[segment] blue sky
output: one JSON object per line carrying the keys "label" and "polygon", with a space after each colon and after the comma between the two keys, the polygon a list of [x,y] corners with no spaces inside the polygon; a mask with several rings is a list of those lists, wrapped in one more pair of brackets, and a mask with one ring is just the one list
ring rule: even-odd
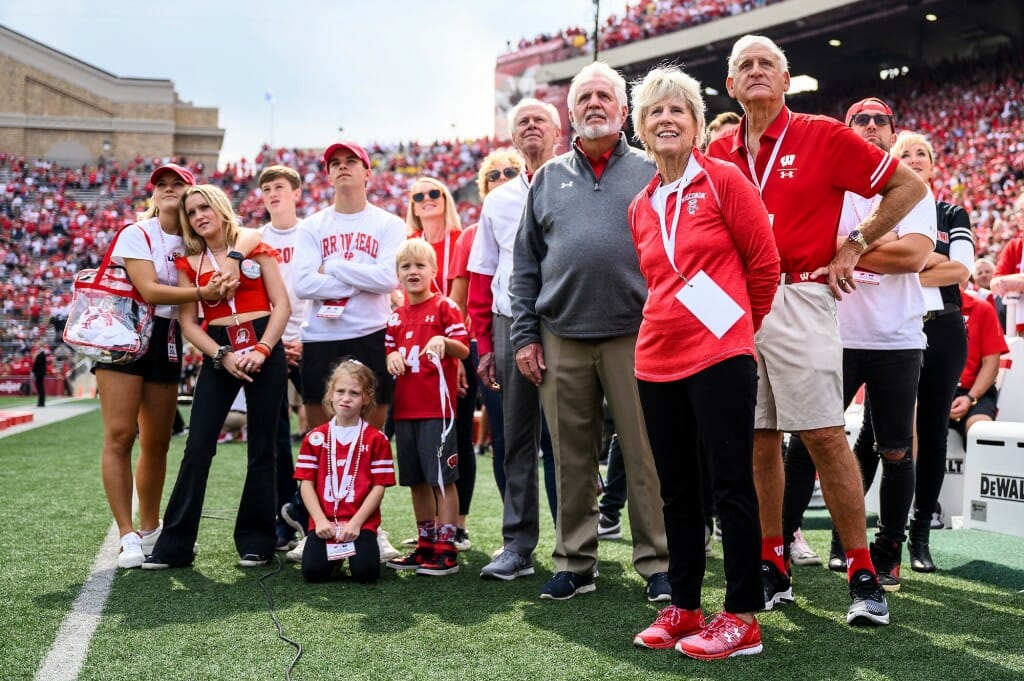
{"label": "blue sky", "polygon": [[[493,73],[496,56],[505,52],[506,42],[571,25],[593,26],[593,0],[518,0],[511,2],[436,0],[429,2],[406,0],[286,0],[145,2],[138,0],[4,0],[0,5],[0,24],[119,76],[172,79],[180,98],[200,106],[219,106],[221,127],[226,130],[220,163],[251,155],[271,137],[270,106],[265,100],[267,90],[274,92],[273,141],[276,146],[321,147],[340,136],[364,142],[390,141],[490,134],[493,130]],[[625,0],[604,0],[600,15],[625,8]]]}

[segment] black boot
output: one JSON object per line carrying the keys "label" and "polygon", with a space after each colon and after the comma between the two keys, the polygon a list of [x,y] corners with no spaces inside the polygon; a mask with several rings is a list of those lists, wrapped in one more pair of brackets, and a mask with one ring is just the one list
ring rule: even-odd
{"label": "black boot", "polygon": [[882,536],[876,536],[875,541],[869,546],[871,559],[875,567],[879,583],[885,592],[894,592],[899,590],[901,586],[900,574],[901,554],[901,544]]}
{"label": "black boot", "polygon": [[916,519],[912,522],[909,535],[908,544],[912,570],[925,573],[932,573],[936,571],[936,567],[931,557],[929,547],[930,517],[920,521]]}
{"label": "black boot", "polygon": [[830,570],[838,572],[845,572],[847,568],[845,554],[841,541],[837,532],[833,529],[832,534],[831,545],[828,566]]}

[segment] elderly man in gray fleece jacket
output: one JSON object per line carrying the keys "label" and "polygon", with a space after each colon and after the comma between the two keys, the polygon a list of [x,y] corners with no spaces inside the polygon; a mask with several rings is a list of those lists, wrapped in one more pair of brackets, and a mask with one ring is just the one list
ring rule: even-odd
{"label": "elderly man in gray fleece jacket", "polygon": [[515,245],[510,289],[513,315],[512,338],[519,370],[539,388],[554,447],[558,501],[554,558],[556,574],[541,589],[541,598],[563,600],[595,590],[598,515],[597,500],[598,460],[603,428],[602,399],[607,398],[622,447],[628,487],[628,511],[632,530],[634,567],[647,581],[647,599],[654,601],[670,600],[667,572],[668,557],[659,487],[633,373],[635,346],[647,292],[628,226],[627,209],[632,199],[651,179],[656,169],[643,153],[628,146],[621,130],[627,112],[625,80],[605,63],[596,62],[585,67],[573,80],[568,94],[569,118],[578,134],[568,152],[553,159],[538,170],[531,185]]}

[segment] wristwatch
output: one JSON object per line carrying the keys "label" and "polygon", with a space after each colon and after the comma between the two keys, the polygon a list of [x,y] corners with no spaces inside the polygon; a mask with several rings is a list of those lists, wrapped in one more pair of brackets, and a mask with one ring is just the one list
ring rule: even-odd
{"label": "wristwatch", "polygon": [[246,257],[240,252],[236,250],[229,250],[226,255],[227,258],[236,259],[240,264]]}
{"label": "wristwatch", "polygon": [[862,233],[858,228],[850,232],[847,240],[856,244],[859,245],[862,251],[868,247],[868,243]]}
{"label": "wristwatch", "polygon": [[224,358],[232,349],[230,345],[223,345],[218,348],[216,352],[212,357],[214,368],[219,370],[223,368],[222,362]]}

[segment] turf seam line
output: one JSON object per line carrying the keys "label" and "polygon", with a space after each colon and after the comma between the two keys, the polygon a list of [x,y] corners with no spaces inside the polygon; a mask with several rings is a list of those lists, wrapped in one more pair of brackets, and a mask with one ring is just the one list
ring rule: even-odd
{"label": "turf seam line", "polygon": [[117,568],[116,564],[120,540],[117,524],[112,523],[88,576],[58,632],[53,644],[40,665],[35,676],[36,681],[73,681],[77,678],[86,657],[91,639],[99,625],[112,585]]}

